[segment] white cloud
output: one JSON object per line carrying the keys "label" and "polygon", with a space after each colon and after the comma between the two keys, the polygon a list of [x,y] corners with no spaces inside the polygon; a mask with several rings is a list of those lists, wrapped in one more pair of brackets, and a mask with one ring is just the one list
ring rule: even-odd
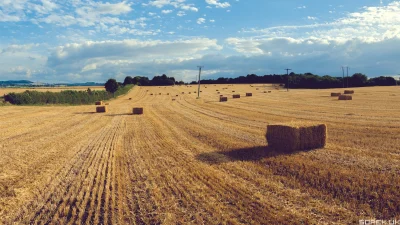
{"label": "white cloud", "polygon": [[164,14],[168,14],[174,12],[171,10],[162,10],[163,15]]}
{"label": "white cloud", "polygon": [[201,24],[205,23],[206,20],[203,18],[198,18],[197,20],[197,24]]}
{"label": "white cloud", "polygon": [[217,8],[226,8],[231,6],[229,2],[219,2],[219,0],[205,0],[206,3],[210,5],[214,5]]}

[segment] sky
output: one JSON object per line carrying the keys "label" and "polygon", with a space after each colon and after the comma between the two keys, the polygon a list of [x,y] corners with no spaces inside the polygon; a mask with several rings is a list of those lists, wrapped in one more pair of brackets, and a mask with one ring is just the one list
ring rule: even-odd
{"label": "sky", "polygon": [[121,81],[127,76],[146,76],[151,78],[156,75],[166,74],[187,82],[195,80],[198,75],[197,66],[204,66],[201,78],[235,77],[254,73],[258,75],[287,73],[284,69],[288,68],[297,73],[309,72],[320,75],[342,76],[342,65],[350,68],[350,75],[357,72],[364,73],[369,77],[382,76],[398,76],[400,72],[400,1],[384,0],[306,0],[110,0],[106,1],[84,0],[0,0],[0,80],[15,80],[24,79],[49,83],[68,82],[104,82],[111,77]]}

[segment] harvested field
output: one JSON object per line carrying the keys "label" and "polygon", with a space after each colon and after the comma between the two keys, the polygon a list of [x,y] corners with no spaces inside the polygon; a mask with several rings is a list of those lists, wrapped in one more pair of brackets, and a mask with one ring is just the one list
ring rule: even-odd
{"label": "harvested field", "polygon": [[[198,100],[195,95],[183,95],[171,97],[188,90],[186,86],[164,87],[136,87],[125,96],[111,101],[106,113],[93,113],[95,105],[81,106],[1,106],[0,141],[0,224],[227,224],[344,224],[357,223],[359,219],[371,217],[385,219],[400,217],[400,114],[400,89],[396,87],[379,87],[355,88],[357,97],[352,101],[340,101],[328,95],[332,92],[344,92],[340,89],[326,90],[305,90],[275,91],[270,94],[256,94],[250,98],[243,98],[221,103],[215,89],[203,90]],[[302,121],[326,124],[329,131],[325,148],[287,153],[277,152],[269,148],[265,137],[267,124],[286,123],[292,121]],[[238,93],[252,92],[255,88],[248,85],[232,85]],[[140,116],[132,116],[132,108],[137,105],[146,108],[146,113]],[[216,85],[224,96],[232,95],[231,91],[224,89],[229,85]],[[145,94],[147,89],[154,93],[162,92],[162,96]],[[274,90],[270,85],[266,90]]]}
{"label": "harvested field", "polygon": [[84,91],[86,91],[89,87],[92,91],[95,90],[105,90],[105,88],[101,86],[72,86],[70,87],[50,87],[30,88],[0,88],[0,96],[13,92],[17,93],[21,93],[27,90],[32,91],[47,92],[45,91],[54,92],[59,92],[67,90]]}

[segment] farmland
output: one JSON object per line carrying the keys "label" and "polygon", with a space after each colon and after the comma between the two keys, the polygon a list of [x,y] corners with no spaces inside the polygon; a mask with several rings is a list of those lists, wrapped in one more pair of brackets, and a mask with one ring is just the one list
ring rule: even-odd
{"label": "farmland", "polygon": [[0,96],[13,92],[17,93],[21,93],[27,90],[31,91],[35,91],[46,92],[46,91],[53,92],[58,92],[68,90],[82,91],[86,91],[89,87],[92,90],[105,90],[105,88],[104,87],[96,86],[72,86],[68,87],[36,87],[28,88],[24,87],[16,88],[0,88]]}
{"label": "farmland", "polygon": [[[352,101],[338,101],[336,97],[330,97],[331,92],[343,92],[343,89],[321,90],[276,90],[270,85],[201,85],[201,99],[196,99],[197,86],[153,87],[136,87],[126,95],[109,102],[108,113],[95,113],[95,106],[6,106],[0,107],[0,194],[0,224],[20,223],[89,224],[216,224],[352,223],[364,218],[391,219],[400,216],[400,115],[400,89],[396,87],[378,87],[356,88]],[[328,144],[324,149],[284,154],[269,148],[265,136],[267,124],[302,121],[326,123],[328,130]],[[131,115],[133,107],[144,107],[144,115]],[[227,102],[219,102],[219,94],[229,97]],[[240,94],[241,98],[232,100],[232,94]],[[246,92],[251,92],[253,97],[245,97]]]}

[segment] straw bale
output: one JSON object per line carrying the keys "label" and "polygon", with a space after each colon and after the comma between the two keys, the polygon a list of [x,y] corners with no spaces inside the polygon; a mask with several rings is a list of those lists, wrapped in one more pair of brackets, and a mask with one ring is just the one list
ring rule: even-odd
{"label": "straw bale", "polygon": [[220,96],[220,102],[227,102],[228,100],[228,98],[226,97]]}
{"label": "straw bale", "polygon": [[246,93],[247,98],[248,97],[252,96],[252,93]]}
{"label": "straw bale", "polygon": [[95,105],[103,105],[103,101],[97,101],[96,100]]}
{"label": "straw bale", "polygon": [[336,97],[341,95],[341,93],[339,92],[337,93],[331,93],[331,97]]}
{"label": "straw bale", "polygon": [[344,94],[354,94],[354,90],[346,90],[345,89]]}
{"label": "straw bale", "polygon": [[299,150],[309,150],[318,148],[322,148],[326,145],[327,135],[327,126],[323,124],[292,122],[291,123],[270,125],[267,126],[267,130],[266,137],[269,145],[276,150],[286,152],[291,152]]}
{"label": "straw bale", "polygon": [[132,110],[133,114],[143,114],[143,107],[137,107],[133,108],[133,112]]}
{"label": "straw bale", "polygon": [[107,112],[107,106],[97,106],[96,108],[96,112],[99,113],[103,113]]}
{"label": "straw bale", "polygon": [[338,99],[339,100],[352,100],[352,96],[350,95],[340,95]]}
{"label": "straw bale", "polygon": [[234,97],[232,98],[240,98],[240,94],[236,94],[232,96]]}

